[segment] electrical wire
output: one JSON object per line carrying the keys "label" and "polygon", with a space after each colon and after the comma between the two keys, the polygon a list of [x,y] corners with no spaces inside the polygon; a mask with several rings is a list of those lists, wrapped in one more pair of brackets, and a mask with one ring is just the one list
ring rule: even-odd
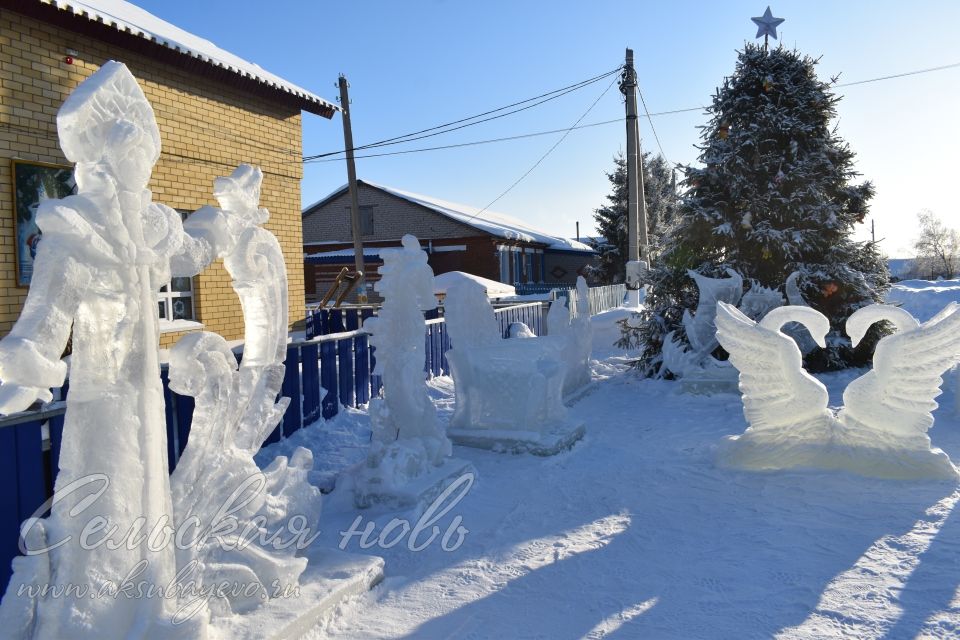
{"label": "electrical wire", "polygon": [[934,67],[912,71],[869,79],[833,85],[836,88],[853,86],[885,80],[921,74],[960,67],[960,62]]}
{"label": "electrical wire", "polygon": [[[397,151],[355,156],[355,159],[360,159],[408,154],[429,151],[457,148],[523,139],[564,132],[570,130],[576,130],[623,122],[624,118],[620,117],[614,119],[581,125],[567,129],[559,129],[543,131],[491,139],[481,140],[462,143]],[[304,161],[305,164],[336,162],[341,162],[344,158],[325,158],[323,159]]]}
{"label": "electrical wire", "polygon": [[[472,146],[539,136],[566,131],[566,129],[561,129],[476,141],[458,144],[428,147],[402,151],[355,156],[358,159],[380,157]],[[835,88],[846,87],[949,69],[960,67],[959,63],[945,65],[847,83],[835,84]],[[651,119],[655,117],[699,111],[705,111],[708,107],[704,106],[676,109],[649,113],[640,92],[641,101],[657,142],[661,155],[666,159],[662,146]],[[612,120],[575,127],[571,130],[607,124],[614,122],[619,122],[623,119]],[[341,161],[342,157],[333,159],[305,160],[304,163]]]}
{"label": "electrical wire", "polygon": [[537,168],[566,138],[572,130],[574,130],[618,80],[615,76],[612,82],[608,85],[604,91],[600,94],[580,117],[575,121],[573,125],[565,130],[563,134],[531,167],[505,190],[484,207],[468,218],[466,222],[474,219],[487,210],[494,204],[502,198],[514,188]]}
{"label": "electrical wire", "polygon": [[[447,133],[512,115],[530,109],[588,86],[619,72],[620,67],[611,71],[565,87],[495,109],[418,131],[354,147],[354,151],[405,143]],[[344,149],[337,151],[304,156],[304,161],[317,159],[347,153]],[[527,105],[504,113],[497,113],[521,105]]]}
{"label": "electrical wire", "polygon": [[673,164],[667,158],[664,152],[658,135],[655,128],[650,114],[645,103],[642,91],[640,91],[638,86],[638,93],[648,121],[660,152],[661,156],[667,164]]}

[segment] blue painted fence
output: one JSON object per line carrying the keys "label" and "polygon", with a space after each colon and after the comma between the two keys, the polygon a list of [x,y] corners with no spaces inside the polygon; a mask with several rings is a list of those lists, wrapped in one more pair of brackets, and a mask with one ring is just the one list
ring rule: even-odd
{"label": "blue painted fence", "polygon": [[[281,394],[292,399],[281,423],[267,439],[266,444],[274,443],[321,419],[329,419],[338,413],[341,406],[360,406],[379,395],[382,385],[380,376],[373,373],[376,362],[375,350],[369,343],[369,335],[361,327],[362,321],[374,314],[372,309],[362,309],[356,314],[329,314],[326,328],[337,328],[336,332],[288,345]],[[5,488],[0,494],[0,595],[4,591],[11,575],[10,561],[17,555],[20,522],[32,515],[53,493],[62,439],[65,405],[58,402],[41,411],[20,414],[0,419],[0,486]],[[161,370],[165,402],[169,468],[173,470],[188,441],[194,405],[193,398],[177,394],[169,389],[166,367]],[[451,345],[443,317],[427,320],[425,339],[425,372],[432,377],[449,373],[445,354]],[[511,322],[524,322],[540,336],[545,330],[545,307],[539,302],[496,310],[496,316],[505,335]],[[65,384],[64,389],[55,391],[55,397],[65,398],[68,390]]]}

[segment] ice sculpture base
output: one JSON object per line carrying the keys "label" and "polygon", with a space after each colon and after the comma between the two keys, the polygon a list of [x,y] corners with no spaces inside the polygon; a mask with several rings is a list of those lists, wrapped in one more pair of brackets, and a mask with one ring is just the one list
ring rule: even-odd
{"label": "ice sculpture base", "polygon": [[285,640],[299,638],[308,632],[333,611],[344,599],[368,591],[383,579],[384,560],[379,557],[320,548],[307,550],[306,555],[309,559],[308,567],[301,576],[298,596],[274,598],[250,613],[212,620],[208,632],[208,640]]}
{"label": "ice sculpture base", "polygon": [[392,510],[425,509],[451,484],[458,478],[468,473],[477,474],[471,462],[455,458],[448,458],[439,466],[432,467],[420,475],[401,485],[377,486],[369,482],[358,481],[356,476],[352,477],[354,504],[357,508],[381,507]]}
{"label": "ice sculpture base", "polygon": [[474,429],[452,428],[448,429],[448,436],[454,444],[458,445],[509,453],[528,453],[540,456],[552,456],[570,448],[585,435],[584,423],[567,421],[549,426],[542,431],[531,431],[504,429]]}
{"label": "ice sculpture base", "polygon": [[682,392],[696,395],[711,395],[721,393],[740,393],[739,386],[739,371],[731,365],[725,363],[721,366],[708,366],[684,375],[681,379]]}
{"label": "ice sculpture base", "polygon": [[723,393],[727,393],[740,394],[737,376],[732,379],[702,376],[686,376],[681,379],[681,388],[683,392],[693,395],[711,395]]}
{"label": "ice sculpture base", "polygon": [[893,446],[872,446],[862,443],[843,442],[838,438],[815,440],[787,436],[775,437],[747,433],[725,438],[718,453],[718,461],[721,466],[750,471],[775,471],[795,469],[813,469],[851,472],[862,476],[896,480],[960,480],[960,473],[945,452],[936,448],[897,447]]}
{"label": "ice sculpture base", "polygon": [[563,397],[563,402],[565,406],[571,406],[593,392],[596,388],[596,381],[591,380],[568,392],[564,392]]}

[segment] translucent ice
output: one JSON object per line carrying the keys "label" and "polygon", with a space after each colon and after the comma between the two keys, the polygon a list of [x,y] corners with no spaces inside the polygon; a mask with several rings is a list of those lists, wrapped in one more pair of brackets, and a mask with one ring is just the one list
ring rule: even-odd
{"label": "translucent ice", "polygon": [[[0,413],[23,410],[35,399],[50,399],[45,387],[60,386],[67,368],[59,360],[72,329],[71,387],[67,405],[54,507],[45,528],[52,539],[72,541],[48,553],[49,573],[60,584],[91,588],[95,591],[122,580],[140,561],[147,561],[140,578],[151,585],[169,584],[176,571],[172,544],[122,543],[141,517],[151,526],[172,521],[162,389],[159,374],[156,293],[170,278],[170,260],[185,241],[179,215],[170,208],[152,203],[147,184],[160,151],[159,132],[150,106],[133,76],[122,63],[108,62],[69,95],[56,117],[61,146],[75,168],[78,195],[43,202],[36,222],[44,234],[35,259],[33,283],[19,320],[0,346]],[[97,598],[66,596],[39,598],[28,607],[33,610],[32,638],[120,638],[167,617],[173,603],[162,599]],[[105,535],[112,543],[91,547],[78,544],[83,527],[94,518],[103,518],[113,529]],[[15,592],[22,576],[14,575],[3,608],[18,608]],[[106,478],[69,494],[64,487],[87,478]],[[87,506],[81,515],[68,512],[77,505]]]}
{"label": "translucent ice", "polygon": [[306,528],[315,529],[320,515],[321,493],[306,480],[312,465],[312,453],[299,447],[290,459],[280,456],[262,473],[252,458],[266,437],[279,423],[290,400],[286,398],[273,405],[283,380],[283,364],[275,363],[265,366],[245,364],[238,373],[235,357],[221,336],[203,331],[183,337],[171,351],[170,386],[175,392],[196,398],[189,442],[171,478],[174,513],[178,524],[194,520],[201,528],[218,526],[219,512],[227,506],[246,503],[230,515],[237,529],[205,543],[177,547],[177,567],[201,587],[220,584],[262,585],[261,590],[212,596],[207,603],[213,616],[245,612],[262,604],[270,595],[273,583],[293,588],[307,564],[307,559],[296,557],[296,545],[279,550],[264,542],[258,532],[281,533],[292,514],[303,517]]}
{"label": "translucent ice", "polygon": [[752,281],[750,288],[742,297],[738,308],[746,315],[751,318],[760,319],[773,309],[781,306],[785,303],[783,297],[778,290],[762,286],[756,281]]}
{"label": "translucent ice", "polygon": [[[178,524],[194,519],[205,527],[215,527],[218,511],[230,503],[237,490],[249,503],[235,515],[239,532],[250,531],[280,532],[291,515],[302,517],[307,528],[315,529],[320,513],[320,492],[306,481],[312,466],[312,453],[299,447],[290,459],[278,457],[262,474],[252,457],[281,420],[291,399],[283,398],[277,403],[284,375],[288,318],[286,269],[281,247],[274,235],[259,226],[268,219],[268,211],[258,206],[262,174],[258,168],[242,165],[229,177],[217,178],[213,190],[223,210],[211,210],[217,223],[210,225],[206,216],[192,226],[201,238],[210,232],[210,247],[218,247],[241,301],[245,326],[244,354],[239,371],[233,354],[221,336],[205,332],[186,335],[171,350],[170,389],[196,399],[189,441],[171,478],[174,514]],[[262,590],[211,598],[208,604],[213,615],[243,612],[260,605],[270,594],[274,581],[289,588],[295,586],[307,563],[305,559],[295,557],[296,545],[278,550],[255,539],[236,545],[238,534],[225,535],[222,542],[177,548],[177,561],[180,572],[195,567],[188,576],[202,586],[227,582],[248,585],[262,584]]]}
{"label": "translucent ice", "polygon": [[466,348],[491,346],[499,344],[502,338],[501,332],[485,289],[482,284],[470,281],[462,281],[450,287],[444,302],[444,309],[447,327],[452,345]]}
{"label": "translucent ice", "polygon": [[384,263],[379,270],[381,277],[375,287],[385,300],[378,317],[368,319],[363,326],[371,332],[370,342],[376,349],[376,372],[383,377],[383,397],[369,401],[373,439],[368,459],[356,476],[357,496],[366,496],[381,490],[386,493],[398,488],[415,478],[442,464],[452,451],[451,443],[444,433],[428,394],[423,367],[425,322],[422,312],[437,307],[433,290],[433,273],[427,262],[427,256],[413,235],[405,235],[402,239],[402,248],[380,250]]}
{"label": "translucent ice", "polygon": [[[568,344],[567,338],[562,336],[531,337],[527,339],[502,339],[497,328],[493,310],[482,288],[466,284],[451,288],[445,301],[446,319],[451,339],[451,348],[447,353],[456,392],[456,403],[451,428],[538,432],[564,420],[566,413],[562,398],[566,370],[562,351]],[[548,319],[551,333],[555,323],[559,328],[557,333],[569,332],[569,320],[565,305],[560,304]]]}
{"label": "translucent ice", "polygon": [[821,347],[830,325],[826,317],[810,307],[787,306],[772,310],[757,324],[731,305],[719,303],[717,316],[718,340],[729,353],[731,362],[739,369],[745,416],[749,425],[744,434],[726,439],[720,459],[729,466],[757,470],[805,467],[848,470],[865,475],[894,478],[956,478],[959,474],[944,452],[932,448],[927,432],[933,421],[934,398],[940,393],[941,375],[960,360],[960,314],[953,304],[922,326],[904,310],[885,305],[872,305],[858,310],[847,320],[847,331],[856,345],[874,322],[888,320],[898,332],[879,341],[874,356],[874,369],[852,382],[844,392],[844,406],[836,416],[828,407],[827,389],[802,369],[802,355],[796,343],[781,331],[786,322],[802,323]]}
{"label": "translucent ice", "polygon": [[[159,131],[150,106],[132,74],[121,64],[109,61],[68,96],[56,118],[61,146],[75,167],[78,195],[43,202],[36,219],[43,234],[34,265],[33,281],[21,317],[0,344],[0,413],[16,412],[50,396],[48,388],[62,385],[67,366],[59,360],[72,329],[70,384],[53,506],[49,518],[24,531],[27,543],[68,540],[46,553],[19,560],[0,609],[2,627],[16,638],[57,638],[204,637],[203,615],[173,630],[176,598],[89,597],[88,593],[108,593],[132,574],[148,588],[166,587],[175,581],[178,560],[168,531],[184,512],[182,500],[174,510],[168,471],[164,399],[160,376],[156,295],[172,275],[194,276],[217,257],[224,257],[243,304],[249,353],[238,373],[231,355],[215,337],[198,333],[177,350],[176,386],[199,393],[198,415],[181,472],[209,500],[217,496],[220,465],[201,458],[224,444],[247,451],[260,443],[283,410],[273,403],[280,385],[286,328],[286,280],[277,240],[256,226],[267,214],[259,206],[260,170],[245,166],[215,184],[223,210],[206,207],[184,225],[174,209],[154,202],[146,187],[160,151]],[[282,493],[295,486],[308,462],[302,455],[265,471],[268,484]],[[48,575],[56,588],[69,588],[61,597],[18,595],[18,586]],[[96,521],[105,524],[99,544],[81,544],[84,528]],[[256,575],[269,575],[260,559]],[[224,463],[228,476],[240,468]],[[208,556],[208,571],[217,562]],[[234,406],[223,410],[227,397]]]}
{"label": "translucent ice", "polygon": [[590,382],[590,355],[592,351],[592,328],[589,311],[589,290],[584,279],[581,275],[577,281],[575,301],[576,313],[572,318],[567,306],[567,298],[560,298],[552,303],[548,312],[547,324],[550,336],[558,338],[564,342],[561,352],[565,371],[564,382],[564,393],[568,394],[582,388]]}
{"label": "translucent ice", "polygon": [[736,305],[741,299],[743,292],[743,280],[739,273],[727,268],[728,278],[710,278],[691,270],[687,274],[696,282],[699,292],[699,298],[695,314],[691,316],[686,310],[682,320],[691,349],[704,357],[717,347],[715,319],[717,303],[721,301]]}

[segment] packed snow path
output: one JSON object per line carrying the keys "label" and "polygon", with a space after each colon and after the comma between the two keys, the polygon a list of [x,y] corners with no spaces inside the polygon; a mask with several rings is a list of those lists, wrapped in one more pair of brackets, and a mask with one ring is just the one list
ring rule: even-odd
{"label": "packed snow path", "polygon": [[[423,552],[409,552],[405,539],[391,549],[370,548],[387,560],[384,583],[339,607],[331,619],[307,638],[543,639],[602,638],[685,639],[810,638],[960,638],[960,515],[955,508],[960,492],[953,483],[897,483],[837,473],[803,472],[761,474],[725,471],[714,466],[714,448],[724,435],[741,433],[745,426],[738,395],[686,396],[677,383],[643,380],[622,369],[622,356],[608,346],[617,334],[616,311],[595,317],[595,388],[570,409],[587,423],[587,437],[568,452],[552,458],[507,455],[458,447],[454,454],[472,461],[480,476],[466,497],[438,523],[443,532],[457,514],[469,530],[460,549],[443,552],[439,538]],[[930,437],[955,460],[960,460],[960,422],[953,417],[952,392],[948,389]],[[358,513],[334,493],[326,504],[319,544],[335,546]],[[448,418],[453,397],[448,378],[434,380],[435,402]],[[835,405],[844,386],[858,371],[823,377]],[[365,429],[366,415],[354,412],[332,427],[341,431]],[[377,514],[377,532],[396,514]],[[317,443],[328,443],[333,435],[316,431]],[[361,551],[356,537],[346,549]]]}

